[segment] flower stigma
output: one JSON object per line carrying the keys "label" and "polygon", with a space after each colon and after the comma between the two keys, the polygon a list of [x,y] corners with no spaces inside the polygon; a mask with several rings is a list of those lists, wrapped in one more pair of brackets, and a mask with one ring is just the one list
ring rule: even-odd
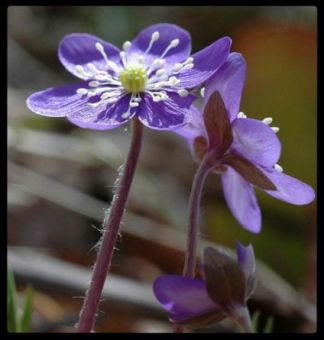
{"label": "flower stigma", "polygon": [[130,65],[131,66],[127,66],[122,72],[120,72],[119,78],[120,76],[120,81],[125,90],[130,93],[139,93],[144,91],[145,89],[146,83],[148,79],[146,72],[142,66],[140,65],[136,66]]}

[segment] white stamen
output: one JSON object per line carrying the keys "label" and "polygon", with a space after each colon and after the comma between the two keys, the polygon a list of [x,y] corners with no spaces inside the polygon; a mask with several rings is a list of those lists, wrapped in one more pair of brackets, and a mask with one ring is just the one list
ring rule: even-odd
{"label": "white stamen", "polygon": [[107,64],[114,72],[119,73],[120,69],[115,63],[109,60],[105,52],[103,45],[100,43],[99,42],[95,43],[95,45],[96,48],[102,55]]}
{"label": "white stamen", "polygon": [[205,93],[205,87],[203,87],[200,89],[200,93],[201,97],[204,97]]}
{"label": "white stamen", "polygon": [[165,74],[163,74],[160,78],[162,84],[163,86],[163,82],[167,80],[168,80],[168,76]]}
{"label": "white stamen", "polygon": [[104,71],[98,70],[94,64],[90,63],[87,64],[87,65],[92,72],[96,74],[97,73],[107,73]]}
{"label": "white stamen", "polygon": [[183,63],[185,64],[189,64],[193,62],[194,58],[192,57],[191,57],[187,58],[187,60]]}
{"label": "white stamen", "polygon": [[192,63],[188,64],[186,64],[182,67],[181,72],[191,69],[194,67],[194,64]]}
{"label": "white stamen", "polygon": [[159,69],[156,73],[157,76],[159,77],[163,75],[165,71],[164,69]]}
{"label": "white stamen", "polygon": [[183,66],[183,64],[179,63],[177,63],[173,66],[173,70],[176,72],[178,72]]}
{"label": "white stamen", "polygon": [[165,60],[160,58],[156,59],[153,61],[154,66],[155,65],[158,66],[162,66],[165,62]]}
{"label": "white stamen", "polygon": [[123,45],[123,50],[126,51],[131,47],[131,42],[129,41],[125,41]]}
{"label": "white stamen", "polygon": [[101,104],[102,103],[101,99],[99,102],[91,103],[87,103],[87,105],[93,108],[95,108]]}
{"label": "white stamen", "polygon": [[185,97],[188,96],[189,92],[185,89],[181,89],[177,92],[181,97]]}
{"label": "white stamen", "polygon": [[162,58],[166,55],[169,50],[177,46],[178,46],[178,45],[180,41],[179,39],[176,39],[172,40],[168,47],[165,50],[160,57],[161,58]]}
{"label": "white stamen", "polygon": [[84,70],[83,66],[79,65],[76,65],[75,68],[76,72],[80,74],[80,75],[84,77],[89,77],[89,79],[92,75]]}
{"label": "white stamen", "polygon": [[159,39],[159,35],[160,36],[158,31],[156,31],[152,34],[151,41],[153,42],[157,41]]}
{"label": "white stamen", "polygon": [[151,89],[153,87],[154,90],[160,90],[164,84],[161,82],[159,83],[153,84],[151,88],[150,86]]}
{"label": "white stamen", "polygon": [[143,64],[144,59],[145,58],[141,55],[140,54],[137,58],[137,62],[141,64],[142,62]]}
{"label": "white stamen", "polygon": [[84,71],[83,67],[80,65],[76,65],[75,68],[78,73],[83,73]]}
{"label": "white stamen", "polygon": [[95,79],[100,81],[109,80],[110,78],[106,75],[101,74],[98,74],[94,75],[94,77]]}
{"label": "white stamen", "polygon": [[266,125],[270,125],[271,124],[273,120],[272,117],[267,117],[263,119],[262,122],[266,124]]}
{"label": "white stamen", "polygon": [[237,116],[237,118],[246,118],[247,117],[243,112],[239,112]]}
{"label": "white stamen", "polygon": [[278,164],[275,164],[274,166],[275,170],[277,170],[279,172],[283,172],[283,168]]}
{"label": "white stamen", "polygon": [[98,92],[89,90],[88,92],[88,96],[91,97],[95,96],[96,95],[98,94],[96,93]]}
{"label": "white stamen", "polygon": [[76,93],[82,95],[84,95],[88,93],[88,90],[84,88],[81,88],[77,89]]}
{"label": "white stamen", "polygon": [[158,40],[159,38],[159,32],[157,31],[153,33],[151,37],[151,39],[149,43],[149,45],[144,53],[144,55],[147,54],[152,47],[154,42]]}
{"label": "white stamen", "polygon": [[172,85],[176,85],[180,83],[180,80],[174,76],[172,76],[171,78],[170,76],[169,83]]}
{"label": "white stamen", "polygon": [[124,113],[121,115],[122,118],[125,119],[129,117],[130,115],[130,111],[128,111]]}
{"label": "white stamen", "polygon": [[271,127],[272,130],[276,133],[280,132],[279,131],[279,127]]}
{"label": "white stamen", "polygon": [[102,44],[98,42],[96,42],[95,45],[96,49],[102,54],[105,54],[104,48]]}
{"label": "white stamen", "polygon": [[155,59],[147,71],[147,75],[151,75],[150,74],[154,68],[154,66],[157,66],[158,68],[162,66],[165,62],[165,60],[160,58],[156,58],[158,59]]}
{"label": "white stamen", "polygon": [[160,96],[153,96],[153,102],[160,102],[162,99]]}
{"label": "white stamen", "polygon": [[131,108],[138,107],[139,105],[139,101],[142,99],[138,96],[136,95],[138,94],[132,94],[131,98],[129,102],[130,109]]}
{"label": "white stamen", "polygon": [[90,81],[88,85],[91,87],[98,87],[100,84],[100,82],[96,81]]}
{"label": "white stamen", "polygon": [[166,92],[164,91],[162,91],[158,94],[160,94],[161,98],[162,101],[167,100],[169,98]]}
{"label": "white stamen", "polygon": [[106,92],[102,94],[100,98],[103,100],[105,100],[111,97],[117,96],[116,95],[116,93],[112,92]]}
{"label": "white stamen", "polygon": [[120,52],[120,56],[122,59],[125,58],[125,53],[126,52],[122,51]]}
{"label": "white stamen", "polygon": [[107,101],[107,103],[116,103],[118,100],[118,98],[114,97],[113,98],[109,98]]}
{"label": "white stamen", "polygon": [[175,39],[171,41],[170,46],[172,47],[174,47],[178,46],[178,45],[180,41],[179,39]]}
{"label": "white stamen", "polygon": [[118,65],[111,61],[107,60],[107,63],[110,68],[116,73],[119,74],[119,73],[121,70],[121,69]]}

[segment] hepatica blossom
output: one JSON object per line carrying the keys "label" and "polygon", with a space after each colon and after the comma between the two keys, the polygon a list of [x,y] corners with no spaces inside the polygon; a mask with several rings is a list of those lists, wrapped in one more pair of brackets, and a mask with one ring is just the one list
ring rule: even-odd
{"label": "hepatica blossom", "polygon": [[270,128],[271,118],[266,118],[262,121],[248,118],[239,110],[240,101],[245,77],[246,66],[243,57],[237,53],[231,53],[228,59],[214,75],[207,81],[204,96],[204,114],[193,107],[193,120],[184,127],[174,131],[186,138],[194,155],[195,159],[199,161],[207,157],[214,172],[220,174],[225,198],[228,205],[233,214],[242,226],[253,232],[259,232],[261,228],[261,215],[254,191],[254,186],[261,188],[270,195],[278,199],[297,205],[309,204],[313,200],[315,195],[313,189],[308,185],[283,173],[281,166],[277,164],[281,153],[281,145],[276,133],[279,129],[275,127]]}
{"label": "hepatica blossom", "polygon": [[252,244],[246,247],[237,242],[236,250],[238,259],[234,260],[227,252],[209,247],[204,250],[203,271],[203,279],[186,278],[178,275],[165,275],[160,277],[155,280],[153,287],[154,294],[163,307],[169,314],[169,318],[171,322],[191,328],[202,328],[219,321],[228,316],[241,325],[245,324],[248,314],[246,303],[253,291],[255,286],[255,259]]}
{"label": "hepatica blossom", "polygon": [[206,81],[222,64],[227,59],[232,39],[225,37],[218,40],[201,51],[190,56],[191,42],[189,33],[176,25],[168,24],[157,24],[144,29],[132,42],[126,41],[123,45],[122,51],[113,45],[89,34],[71,34],[64,37],[59,46],[58,57],[65,68],[71,73],[83,81],[78,83],[50,89],[32,94],[27,101],[28,107],[36,113],[47,116],[58,117],[65,117],[73,123],[81,127],[100,130],[106,130],[118,127],[136,116],[145,125],[153,129],[170,129],[178,127],[189,121],[191,117],[189,108],[195,96],[191,94],[190,90]]}

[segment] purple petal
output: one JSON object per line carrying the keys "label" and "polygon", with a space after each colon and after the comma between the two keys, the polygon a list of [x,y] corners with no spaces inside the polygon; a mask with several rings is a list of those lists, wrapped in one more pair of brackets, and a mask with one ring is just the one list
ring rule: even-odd
{"label": "purple petal", "polygon": [[233,121],[232,125],[234,140],[232,148],[239,152],[243,156],[252,162],[265,166],[273,166],[279,160],[281,151],[281,144],[277,136],[269,126],[258,120],[246,118],[238,118]]}
{"label": "purple petal", "polygon": [[75,84],[71,84],[59,87],[51,88],[35,93],[28,97],[26,102],[29,109],[34,112],[38,114],[46,116],[59,117],[63,117],[83,109],[85,105],[88,100],[85,96],[82,96],[76,93],[76,89],[87,87],[87,83],[79,83]]}
{"label": "purple petal", "polygon": [[307,184],[302,182],[297,179],[280,172],[273,168],[260,168],[264,173],[275,185],[277,189],[276,191],[266,190],[268,194],[278,199],[292,204],[299,205],[303,205],[308,204],[315,199],[315,193],[313,189]]}
{"label": "purple petal", "polygon": [[189,145],[193,146],[192,145],[194,139],[199,136],[203,136],[207,138],[206,129],[205,131],[203,116],[202,112],[192,105],[190,109],[192,118],[188,123],[181,127],[174,130],[172,131],[175,133],[183,137],[188,141]]}
{"label": "purple petal", "polygon": [[261,215],[260,210],[255,194],[253,186],[244,179],[234,170],[230,167],[227,167],[227,171],[222,174],[222,182],[225,199],[231,211],[234,216],[243,227],[250,231],[254,233],[260,232],[261,228]]}
{"label": "purple petal", "polygon": [[155,59],[159,58],[174,39],[179,39],[179,44],[175,47],[170,49],[164,57],[166,64],[172,64],[183,61],[190,55],[191,47],[191,40],[190,35],[188,32],[176,25],[170,24],[157,24],[148,27],[139,33],[137,37],[133,40],[132,44],[127,53],[127,55],[138,54],[143,55],[149,46],[153,32],[159,32],[159,36],[158,40],[154,42],[152,46],[146,55],[146,62],[151,62]]}
{"label": "purple petal", "polygon": [[164,275],[155,280],[153,287],[154,294],[165,310],[167,310],[170,314],[170,319],[177,322],[183,321],[208,312],[209,312],[218,308],[213,301],[209,298],[204,281],[200,279],[191,279],[176,275]]}
{"label": "purple petal", "polygon": [[[193,105],[190,108],[192,116],[191,120],[183,126],[172,131],[185,138],[188,144],[190,150],[195,161],[200,162],[201,160],[200,156],[204,153],[204,149],[208,149],[207,134],[204,124],[203,115],[204,114]],[[196,152],[200,150],[202,152]]]}
{"label": "purple petal", "polygon": [[80,75],[76,70],[76,66],[79,65],[83,66],[85,71],[93,74],[93,73],[86,64],[91,63],[100,70],[108,71],[112,74],[112,70],[108,66],[101,53],[96,49],[95,44],[98,42],[102,44],[108,59],[116,63],[120,66],[120,62],[119,49],[113,45],[95,36],[84,33],[73,33],[75,34],[70,34],[64,37],[60,43],[58,52],[58,56],[61,62],[68,71],[74,75],[82,79],[89,79],[90,77]]}
{"label": "purple petal", "polygon": [[221,95],[223,99],[231,121],[235,118],[239,110],[242,92],[246,74],[246,64],[244,59],[242,55],[238,53],[230,53],[226,61],[213,75],[206,83],[204,99],[204,105],[206,105],[209,97],[213,92],[218,91]]}
{"label": "purple petal", "polygon": [[239,265],[243,271],[244,273],[247,285],[247,297],[251,294],[254,288],[255,282],[255,274],[256,268],[255,257],[253,248],[252,244],[249,245],[245,247],[241,243],[237,241],[236,244],[237,260]]}
{"label": "purple petal", "polygon": [[[81,110],[72,114],[68,115],[67,118],[74,124],[80,127],[85,128],[97,130],[109,130],[120,126],[126,123],[135,116],[136,112],[136,108],[129,108],[130,95],[125,95],[114,104],[108,104],[103,102],[102,104],[94,108],[86,106]],[[131,112],[127,115],[128,110]]]}
{"label": "purple petal", "polygon": [[228,56],[231,44],[231,40],[229,37],[225,37],[218,40],[204,49],[192,55],[194,67],[191,69],[182,72],[177,75],[177,77],[181,82],[181,86],[187,88],[193,88],[202,84],[214,74],[217,70],[226,60]]}
{"label": "purple petal", "polygon": [[180,126],[187,123],[191,118],[191,111],[188,109],[195,98],[193,95],[189,95],[186,97],[182,97],[175,93],[168,92],[169,97],[166,101],[154,102],[151,96],[147,94],[143,97],[141,104],[138,111],[138,116],[140,121],[146,126],[153,129],[162,130],[171,130]]}

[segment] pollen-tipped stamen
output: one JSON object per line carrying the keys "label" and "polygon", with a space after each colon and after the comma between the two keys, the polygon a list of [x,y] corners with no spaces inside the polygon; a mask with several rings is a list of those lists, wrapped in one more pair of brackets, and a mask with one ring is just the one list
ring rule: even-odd
{"label": "pollen-tipped stamen", "polygon": [[266,125],[270,125],[271,124],[273,120],[272,117],[267,117],[263,119],[262,122],[266,124]]}
{"label": "pollen-tipped stamen", "polygon": [[282,173],[283,172],[283,168],[278,164],[275,164],[274,167],[276,171],[277,169],[277,171]]}
{"label": "pollen-tipped stamen", "polygon": [[96,49],[100,52],[107,64],[114,72],[118,74],[120,72],[120,68],[113,62],[109,60],[108,59],[107,55],[104,49],[104,46],[99,42],[98,41],[95,45]]}
{"label": "pollen-tipped stamen", "polygon": [[239,112],[237,115],[237,118],[247,118],[247,117],[243,112]]}
{"label": "pollen-tipped stamen", "polygon": [[169,51],[171,49],[177,46],[178,46],[178,45],[180,41],[179,39],[173,39],[165,50],[160,57],[160,59],[164,58],[164,57]]}
{"label": "pollen-tipped stamen", "polygon": [[145,55],[149,52],[153,45],[153,43],[159,39],[159,33],[160,32],[156,31],[152,34],[151,39],[147,48],[145,52],[144,51],[144,55]]}

